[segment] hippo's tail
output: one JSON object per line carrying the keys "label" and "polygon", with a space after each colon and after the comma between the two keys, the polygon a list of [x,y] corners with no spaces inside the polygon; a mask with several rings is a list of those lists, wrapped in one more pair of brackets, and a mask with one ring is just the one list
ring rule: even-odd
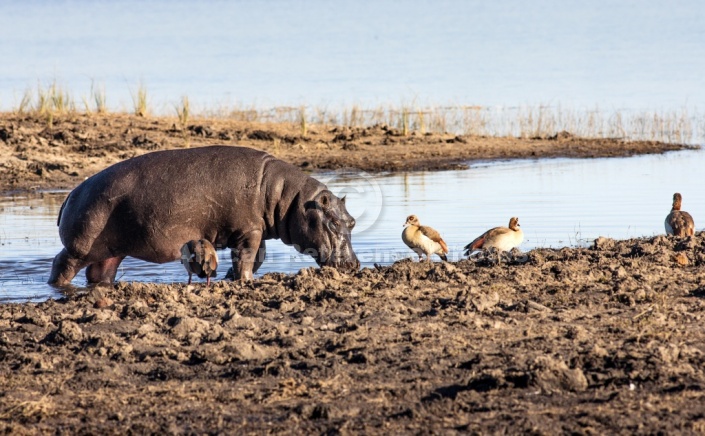
{"label": "hippo's tail", "polygon": [[70,196],[70,193],[63,202],[58,215],[57,220],[57,226],[61,225],[60,224],[62,214],[65,207],[67,203]]}

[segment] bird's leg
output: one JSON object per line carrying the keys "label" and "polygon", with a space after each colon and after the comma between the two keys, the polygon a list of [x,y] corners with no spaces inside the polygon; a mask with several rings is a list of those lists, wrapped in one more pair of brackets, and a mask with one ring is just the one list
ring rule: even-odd
{"label": "bird's leg", "polygon": [[207,276],[207,281],[206,286],[209,287],[210,285],[210,275]]}
{"label": "bird's leg", "polygon": [[187,285],[190,285],[192,280],[192,274],[190,271],[188,274],[188,280]]}
{"label": "bird's leg", "polygon": [[420,263],[423,259],[422,255],[423,253],[420,249],[416,248],[412,250],[418,255],[419,261]]}

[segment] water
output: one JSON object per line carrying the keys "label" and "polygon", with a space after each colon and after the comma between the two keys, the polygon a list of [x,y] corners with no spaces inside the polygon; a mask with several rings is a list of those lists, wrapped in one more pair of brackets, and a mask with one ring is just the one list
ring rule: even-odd
{"label": "water", "polygon": [[570,2],[559,0],[476,2],[457,0],[368,0],[337,2],[322,0],[288,1],[284,0],[192,1],[181,0],[65,1],[32,0],[20,2],[0,2],[0,110],[17,107],[26,88],[55,81],[72,91],[81,110],[83,97],[90,99],[91,80],[105,87],[110,108],[129,110],[139,81],[147,87],[154,110],[174,115],[174,105],[186,94],[196,110],[234,104],[258,107],[312,105],[318,107],[412,103],[506,106],[546,104],[580,108],[667,110],[703,105],[705,98],[705,4],[700,0],[665,1],[653,0]]}
{"label": "water", "polygon": [[[683,193],[683,208],[694,216],[699,231],[705,222],[705,203],[701,189],[704,180],[705,151],[686,151],[640,157],[584,160],[571,159],[522,160],[496,163],[474,164],[468,171],[420,172],[376,176],[327,173],[316,175],[336,193],[348,196],[348,209],[359,220],[353,238],[354,248],[364,267],[375,263],[388,264],[413,254],[402,242],[400,236],[407,214],[417,214],[422,223],[438,229],[449,246],[451,260],[460,259],[463,246],[490,227],[507,224],[510,216],[519,216],[526,238],[520,249],[585,245],[598,236],[624,238],[664,234],[663,221],[670,209],[672,194],[677,191]],[[56,226],[56,217],[66,193],[45,193],[38,196],[17,196],[0,198],[0,301],[42,300],[62,295],[46,284],[53,257],[61,248]],[[118,279],[124,281],[185,282],[186,274],[179,262],[158,265],[127,258],[118,273]],[[268,257],[257,275],[272,271],[293,272],[315,263],[278,241],[268,241]],[[219,279],[230,265],[228,250],[220,252]],[[82,272],[73,282],[78,286],[86,285]]]}

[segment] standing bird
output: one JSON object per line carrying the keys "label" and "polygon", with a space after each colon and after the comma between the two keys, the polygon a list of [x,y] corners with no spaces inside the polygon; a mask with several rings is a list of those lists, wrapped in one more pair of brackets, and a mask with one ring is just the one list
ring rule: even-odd
{"label": "standing bird", "polygon": [[426,253],[426,260],[429,261],[432,254],[437,254],[443,261],[447,261],[448,246],[437,231],[430,227],[421,225],[418,219],[415,215],[409,215],[404,225],[405,228],[402,233],[402,239],[406,245],[414,251],[419,257],[420,262],[422,259],[422,253]]}
{"label": "standing bird", "polygon": [[188,284],[191,284],[192,274],[196,274],[200,278],[206,278],[208,287],[210,284],[210,278],[216,276],[216,270],[218,265],[217,254],[212,244],[206,240],[202,239],[200,240],[192,240],[184,244],[181,249],[181,261],[189,275]]}
{"label": "standing bird", "polygon": [[665,230],[668,235],[674,235],[679,237],[692,236],[694,233],[694,221],[691,215],[687,212],[681,210],[682,197],[680,193],[675,193],[673,196],[673,200],[671,212],[667,216],[665,220]]}
{"label": "standing bird", "polygon": [[464,247],[466,256],[469,256],[475,250],[495,248],[501,251],[509,251],[513,248],[519,246],[522,242],[524,237],[523,232],[520,228],[518,217],[512,217],[509,221],[509,227],[496,227],[487,231]]}

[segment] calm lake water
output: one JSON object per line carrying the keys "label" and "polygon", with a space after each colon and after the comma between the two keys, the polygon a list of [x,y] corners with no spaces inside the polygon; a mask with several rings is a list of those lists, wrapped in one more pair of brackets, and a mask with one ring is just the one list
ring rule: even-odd
{"label": "calm lake water", "polygon": [[[524,160],[474,165],[463,171],[406,173],[374,177],[363,174],[324,173],[315,175],[338,194],[348,196],[349,211],[359,220],[353,236],[353,246],[363,265],[388,264],[413,254],[401,241],[402,226],[408,214],[417,214],[422,222],[439,230],[451,249],[449,259],[460,260],[462,247],[488,228],[506,224],[511,216],[519,216],[526,238],[520,249],[585,245],[598,236],[623,238],[664,234],[663,220],[670,210],[672,194],[678,190],[684,196],[683,208],[694,216],[697,230],[705,228],[705,203],[702,192],[705,151],[689,151],[629,158],[577,160],[573,159]],[[39,195],[0,198],[0,301],[42,300],[61,295],[46,284],[53,257],[61,248],[55,220],[66,193],[46,193]],[[185,282],[187,275],[178,261],[161,265],[126,258],[117,276],[121,281]],[[259,273],[275,271],[294,272],[315,263],[278,241],[269,241],[267,258]],[[229,267],[229,251],[220,251],[219,280]],[[78,286],[86,285],[83,271],[73,282]]]}
{"label": "calm lake water", "polygon": [[65,1],[31,0],[19,2],[0,2],[0,109],[16,108],[26,88],[56,81],[73,93],[82,110],[81,97],[89,97],[91,81],[106,89],[109,108],[132,109],[131,95],[141,81],[147,87],[154,110],[172,114],[182,95],[188,95],[194,109],[234,104],[259,107],[312,105],[316,106],[397,104],[402,103],[507,106],[547,104],[578,108],[666,110],[703,105],[705,97],[705,3],[700,0],[661,1],[657,0],[595,0],[588,2],[553,0],[510,0],[487,2],[456,0],[359,0],[355,1],[285,0],[193,1],[177,0]]}

